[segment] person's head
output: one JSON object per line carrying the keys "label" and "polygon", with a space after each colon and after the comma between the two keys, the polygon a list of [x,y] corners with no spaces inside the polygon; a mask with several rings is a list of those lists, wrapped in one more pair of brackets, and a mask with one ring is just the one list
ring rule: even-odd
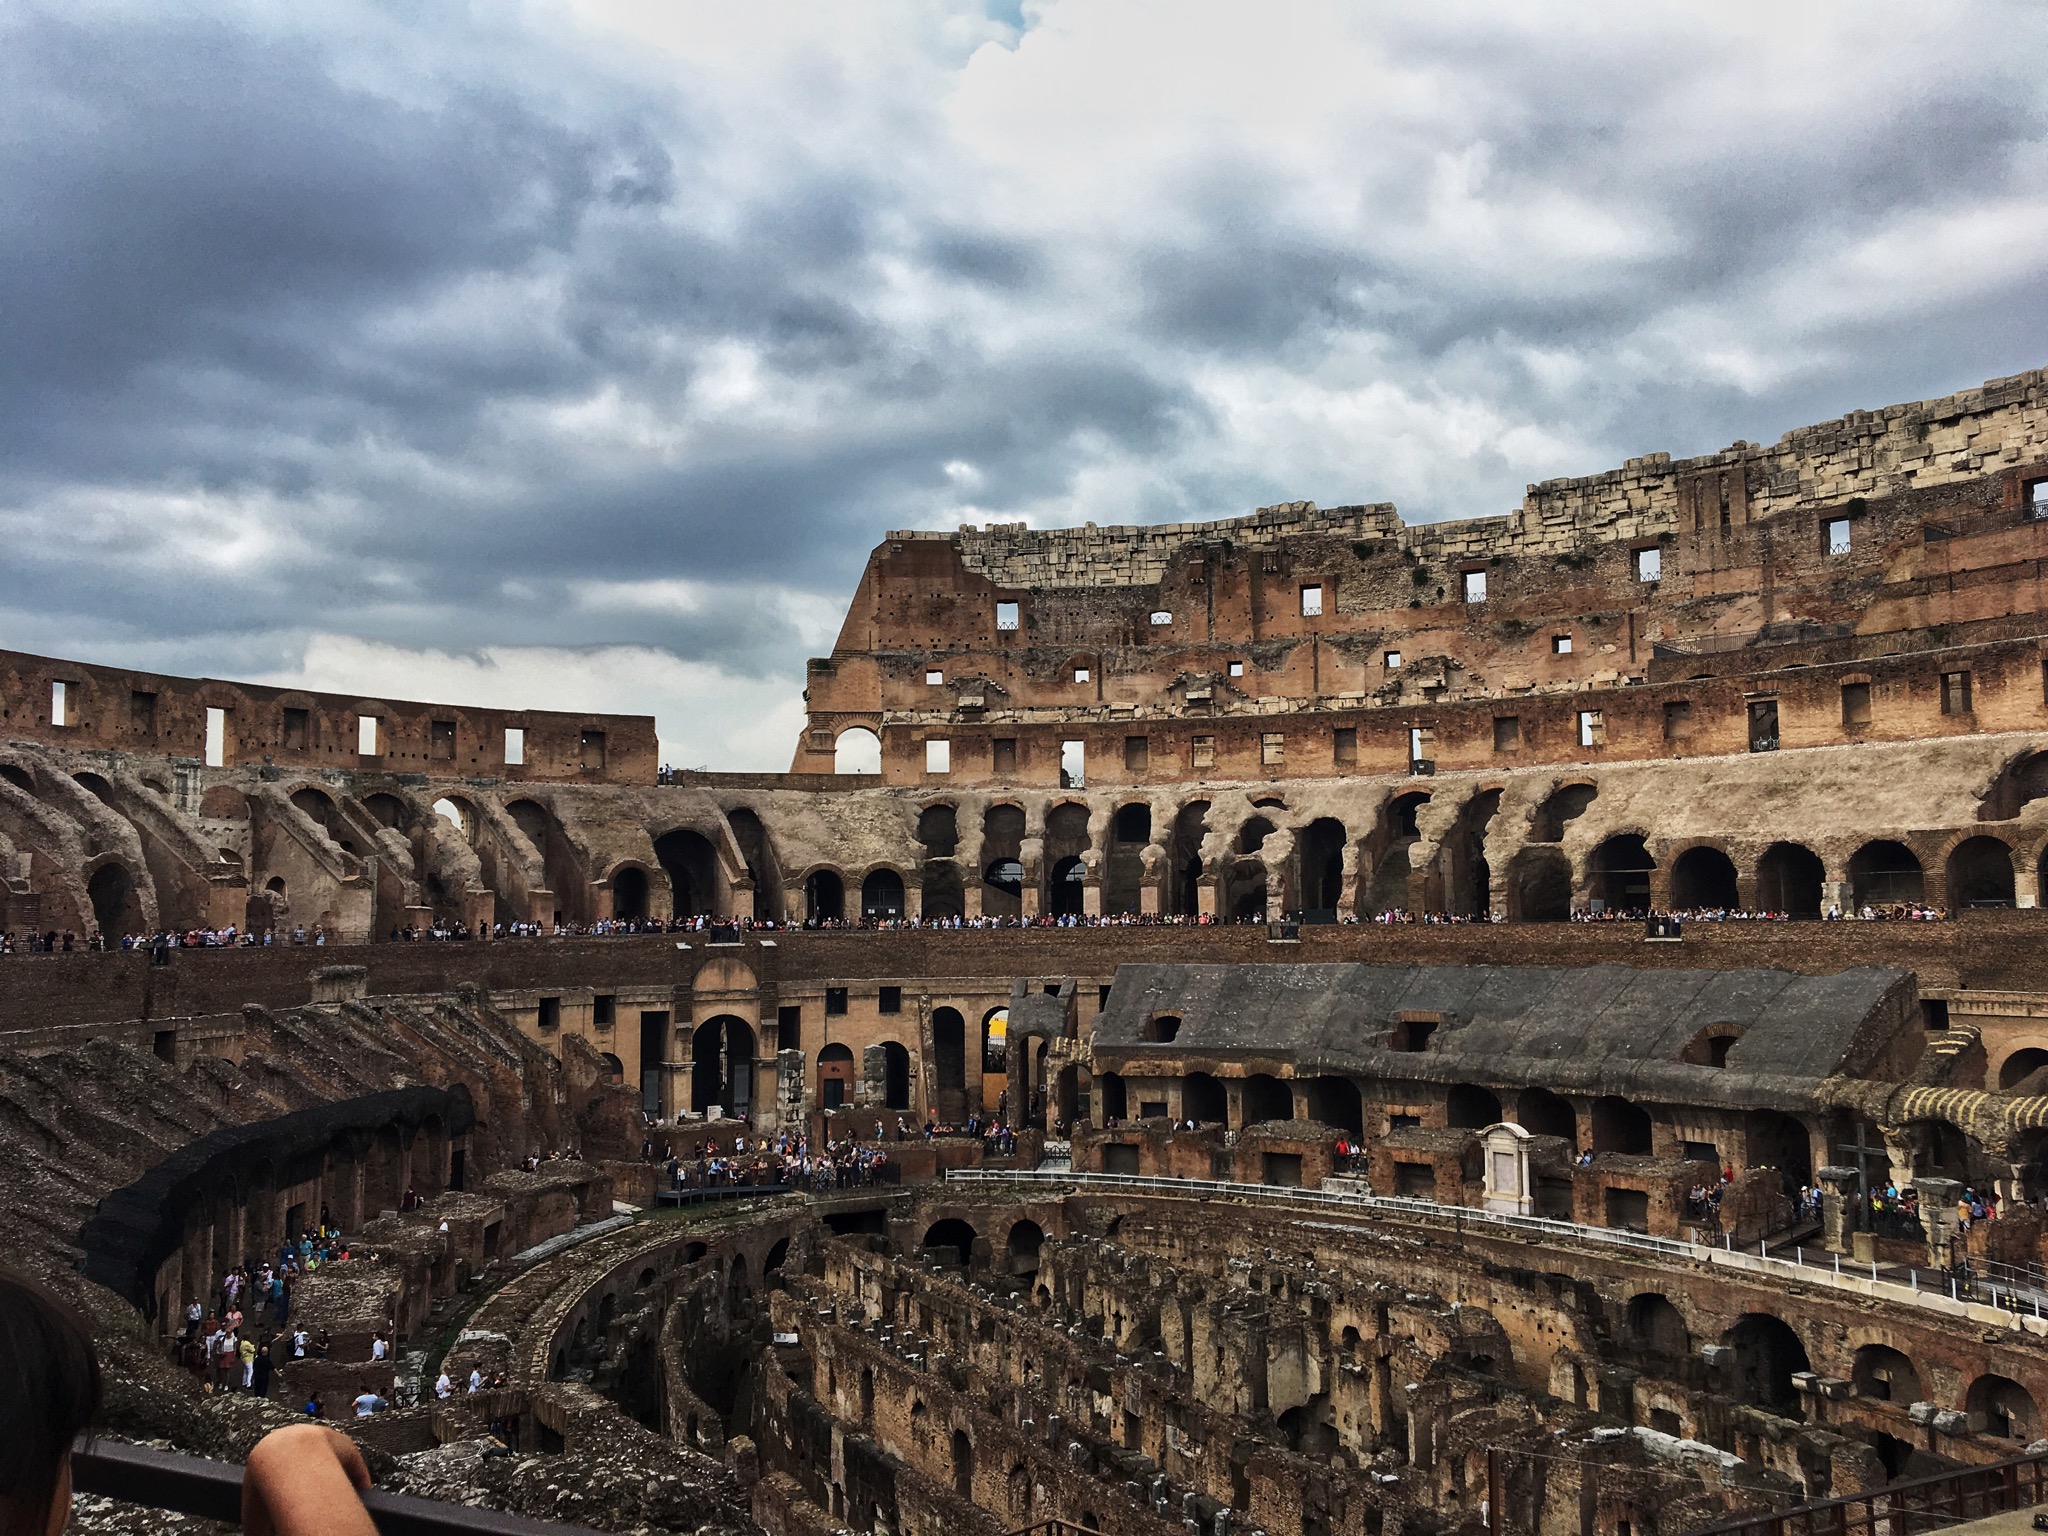
{"label": "person's head", "polygon": [[34,1283],[0,1269],[0,1536],[54,1536],[68,1519],[70,1503],[70,1451],[73,1440],[97,1414],[101,1400],[101,1375],[88,1330],[76,1314]]}

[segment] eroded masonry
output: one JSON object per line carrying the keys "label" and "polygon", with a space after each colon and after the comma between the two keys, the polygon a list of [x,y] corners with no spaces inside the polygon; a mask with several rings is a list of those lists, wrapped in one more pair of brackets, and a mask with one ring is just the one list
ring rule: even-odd
{"label": "eroded masonry", "polygon": [[[1373,1536],[1468,1529],[1675,1534],[1927,1476],[2048,1459],[2048,918],[2041,909],[2048,830],[2048,375],[2032,374],[1686,459],[1535,486],[1510,517],[1407,527],[1391,507],[1288,507],[1180,527],[891,533],[871,557],[832,655],[810,663],[807,722],[788,774],[661,773],[653,721],[340,697],[0,655],[0,1155],[9,1246],[92,1308],[116,1369],[115,1431],[224,1454],[314,1397],[396,1404],[350,1425],[391,1485],[617,1529],[1006,1533],[1058,1521],[1115,1536]],[[328,1336],[325,1358],[281,1358],[268,1396],[204,1393],[181,1337],[234,1269],[326,1220],[350,1252],[296,1282],[291,1323]]]}

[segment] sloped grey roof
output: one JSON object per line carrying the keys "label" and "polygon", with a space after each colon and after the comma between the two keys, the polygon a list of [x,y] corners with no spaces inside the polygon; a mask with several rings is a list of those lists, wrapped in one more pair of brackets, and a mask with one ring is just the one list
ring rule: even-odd
{"label": "sloped grey roof", "polygon": [[[1137,1073],[1143,1057],[1269,1057],[1292,1063],[1297,1074],[1322,1071],[1414,1079],[1546,1086],[1761,1104],[1799,1097],[1828,1075],[1858,1071],[1875,1057],[1904,1021],[1911,973],[1872,966],[1821,976],[1766,969],[1720,970],[1327,964],[1188,965],[1146,964],[1119,967],[1107,1006],[1095,1021],[1093,1048]],[[1683,1063],[1681,1053],[1703,1028],[1732,1023],[1743,1032],[1720,1069]],[[1442,1021],[1421,1053],[1390,1050],[1391,1033],[1404,1014],[1440,1015]],[[1162,1013],[1183,1020],[1171,1044],[1145,1044],[1140,1030]]]}

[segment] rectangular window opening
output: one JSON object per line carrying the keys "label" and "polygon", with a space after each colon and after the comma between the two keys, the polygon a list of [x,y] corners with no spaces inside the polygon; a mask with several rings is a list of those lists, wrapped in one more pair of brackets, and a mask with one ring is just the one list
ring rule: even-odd
{"label": "rectangular window opening", "polygon": [[1261,733],[1261,760],[1263,765],[1271,766],[1283,764],[1285,760],[1285,737],[1283,733]]}
{"label": "rectangular window opening", "polygon": [[504,734],[504,763],[509,766],[519,766],[524,764],[524,744],[525,732],[523,728],[506,727]]}
{"label": "rectangular window opening", "polygon": [[310,736],[310,713],[308,709],[287,707],[282,710],[283,745],[286,750],[297,751],[307,750]]}
{"label": "rectangular window opening", "polygon": [[1323,587],[1318,584],[1302,585],[1299,590],[1301,615],[1307,617],[1320,616],[1323,611]]}
{"label": "rectangular window opening", "polygon": [[1336,762],[1341,765],[1355,764],[1357,760],[1358,733],[1356,727],[1336,727],[1333,734],[1333,754]]}
{"label": "rectangular window opening", "polygon": [[1460,576],[1462,597],[1464,602],[1471,604],[1485,601],[1487,594],[1487,573],[1483,570],[1463,571]]}
{"label": "rectangular window opening", "polygon": [[1658,582],[1661,578],[1661,548],[1653,546],[1636,550],[1634,554],[1635,575],[1638,581],[1648,583]]}
{"label": "rectangular window opening", "polygon": [[1753,700],[1748,704],[1749,749],[1752,753],[1778,750],[1779,741],[1778,701],[1774,698]]}
{"label": "rectangular window opening", "polygon": [[1846,555],[1851,552],[1851,519],[1844,517],[1825,519],[1822,524],[1823,547],[1826,554],[1830,556]]}
{"label": "rectangular window opening", "polygon": [[452,761],[456,755],[456,722],[449,720],[433,720],[430,724],[430,757],[435,760]]}
{"label": "rectangular window opening", "polygon": [[1020,628],[1020,604],[1015,601],[1002,601],[997,603],[996,629],[1000,632],[1014,632]]}
{"label": "rectangular window opening", "polygon": [[131,696],[130,724],[133,735],[144,738],[155,738],[156,731],[157,693],[149,691],[133,690]]}
{"label": "rectangular window opening", "polygon": [[901,1013],[902,991],[900,986],[881,986],[878,993],[878,1011],[888,1016]]}
{"label": "rectangular window opening", "polygon": [[1433,753],[1434,747],[1434,734],[1433,725],[1418,725],[1410,727],[1409,736],[1411,772],[1432,772],[1434,767]]}
{"label": "rectangular window opening", "polygon": [[71,693],[74,684],[63,681],[53,681],[51,687],[50,723],[54,727],[66,727],[73,723],[70,717]]}
{"label": "rectangular window opening", "polygon": [[604,1028],[614,1026],[616,1018],[616,996],[612,994],[597,994],[593,996],[592,1021],[594,1026]]}
{"label": "rectangular window opening", "polygon": [[224,767],[227,739],[227,712],[224,708],[208,707],[205,711],[205,728],[204,759],[207,767]]}
{"label": "rectangular window opening", "polygon": [[802,1005],[779,1005],[777,1013],[777,1050],[802,1050]]}
{"label": "rectangular window opening", "polygon": [[1125,737],[1124,748],[1125,767],[1131,772],[1143,772],[1149,770],[1149,738],[1142,736]]}
{"label": "rectangular window opening", "polygon": [[1191,739],[1191,766],[1195,768],[1207,768],[1214,766],[1214,735],[1196,734]]}
{"label": "rectangular window opening", "polygon": [[606,733],[601,730],[585,730],[580,733],[579,744],[580,767],[586,771],[599,772],[605,769],[607,761],[607,746]]}
{"label": "rectangular window opening", "polygon": [[1553,654],[1562,655],[1573,654],[1573,637],[1568,634],[1560,634],[1552,637],[1551,647]]}
{"label": "rectangular window opening", "polygon": [[1234,678],[1243,676],[1245,665],[1242,660],[1233,660],[1227,663],[1227,675]]}
{"label": "rectangular window opening", "polygon": [[1493,749],[1497,754],[1518,751],[1521,745],[1521,722],[1518,716],[1493,717]]}
{"label": "rectangular window opening", "polygon": [[372,715],[358,715],[358,755],[364,757],[376,757],[380,755],[380,718]]}
{"label": "rectangular window opening", "polygon": [[2048,478],[2029,482],[2022,490],[2028,520],[2040,521],[2048,520]]}
{"label": "rectangular window opening", "polygon": [[992,771],[998,774],[1015,772],[1017,765],[1017,742],[1015,738],[994,738],[992,742]]}
{"label": "rectangular window opening", "polygon": [[848,990],[843,987],[827,987],[825,997],[825,1012],[827,1016],[844,1016],[847,1011]]}
{"label": "rectangular window opening", "polygon": [[1402,652],[1398,650],[1387,650],[1383,656],[1383,662],[1386,670],[1390,671],[1399,669],[1402,664]]}
{"label": "rectangular window opening", "polygon": [[1867,682],[1847,682],[1841,686],[1841,701],[1842,721],[1845,726],[1862,726],[1871,723],[1871,685]]}
{"label": "rectangular window opening", "polygon": [[943,670],[937,669],[927,669],[924,678],[926,685],[931,686],[943,685],[945,679]]}
{"label": "rectangular window opening", "polygon": [[929,774],[945,774],[950,772],[950,738],[929,738],[925,744],[925,771]]}
{"label": "rectangular window opening", "polygon": [[1577,712],[1578,728],[1578,743],[1583,748],[1594,748],[1604,745],[1604,712],[1597,710],[1582,710]]}
{"label": "rectangular window opening", "polygon": [[1078,683],[1087,683],[1091,681],[1092,674],[1090,668],[1083,666],[1078,666],[1073,669],[1073,682]]}
{"label": "rectangular window opening", "polygon": [[1079,788],[1085,786],[1085,743],[1080,740],[1066,740],[1061,743],[1060,772],[1060,786],[1064,788]]}
{"label": "rectangular window opening", "polygon": [[1668,742],[1680,742],[1689,739],[1692,731],[1692,706],[1688,700],[1668,701],[1664,706],[1664,739]]}
{"label": "rectangular window opening", "polygon": [[1964,715],[1972,712],[1972,695],[1971,672],[1964,670],[1941,674],[1941,712],[1945,715]]}
{"label": "rectangular window opening", "polygon": [[538,1027],[544,1031],[551,1031],[560,1027],[561,999],[557,997],[540,997],[538,1004]]}

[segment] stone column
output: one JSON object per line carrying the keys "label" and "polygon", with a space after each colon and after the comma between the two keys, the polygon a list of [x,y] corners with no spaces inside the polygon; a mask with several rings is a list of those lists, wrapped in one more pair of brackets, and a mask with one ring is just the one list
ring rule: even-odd
{"label": "stone column", "polygon": [[1856,1168],[1830,1165],[1819,1168],[1817,1177],[1822,1187],[1823,1242],[1828,1251],[1839,1254],[1850,1252],[1851,1236],[1862,1225],[1859,1204],[1858,1174]]}
{"label": "stone column", "polygon": [[1945,1268],[1959,1256],[1959,1228],[1956,1216],[1956,1206],[1963,1187],[1958,1180],[1924,1175],[1913,1184],[1919,1197],[1920,1217],[1926,1236],[1929,1263],[1932,1267]]}

